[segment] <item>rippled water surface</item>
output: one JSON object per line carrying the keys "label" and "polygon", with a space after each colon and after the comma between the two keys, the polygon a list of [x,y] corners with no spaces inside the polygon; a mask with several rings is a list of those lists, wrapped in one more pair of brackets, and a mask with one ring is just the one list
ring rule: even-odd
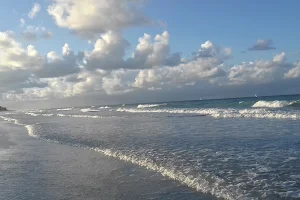
{"label": "rippled water surface", "polygon": [[221,199],[300,199],[300,135],[299,131],[300,115],[298,108],[298,96],[283,97],[236,99],[208,101],[179,102],[152,104],[105,106],[98,106],[79,108],[65,108],[42,110],[19,111],[2,113],[2,119],[26,128],[29,135],[39,140],[82,148],[137,165],[173,180],[192,189],[196,193],[207,193]]}

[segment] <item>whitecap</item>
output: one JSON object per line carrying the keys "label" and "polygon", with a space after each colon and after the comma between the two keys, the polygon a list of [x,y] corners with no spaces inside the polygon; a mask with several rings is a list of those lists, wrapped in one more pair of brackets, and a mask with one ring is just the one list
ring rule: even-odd
{"label": "whitecap", "polygon": [[151,108],[156,107],[168,105],[165,103],[162,104],[140,104],[136,107],[139,108]]}
{"label": "whitecap", "polygon": [[88,108],[84,108],[84,109],[79,110],[82,112],[99,112],[100,110]]}
{"label": "whitecap", "polygon": [[258,101],[251,107],[256,108],[280,108],[288,106],[293,104],[293,102],[285,101],[277,101],[279,100],[271,101],[266,101],[260,100],[262,101]]}
{"label": "whitecap", "polygon": [[59,108],[61,109],[57,109],[57,111],[70,111],[74,109],[75,108]]}
{"label": "whitecap", "polygon": [[298,112],[280,111],[274,111],[262,109],[241,109],[243,110],[235,109],[220,109],[216,108],[198,109],[141,109],[127,108],[129,109],[123,108],[119,108],[115,111],[121,112],[140,113],[161,113],[182,114],[189,114],[208,115],[215,118],[259,118],[280,119],[300,119],[300,113]]}

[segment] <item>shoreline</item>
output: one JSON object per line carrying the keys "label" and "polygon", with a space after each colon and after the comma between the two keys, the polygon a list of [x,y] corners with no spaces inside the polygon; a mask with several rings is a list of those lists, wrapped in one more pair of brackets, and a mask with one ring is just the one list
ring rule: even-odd
{"label": "shoreline", "polygon": [[[157,173],[127,162],[105,156],[97,152],[80,148],[58,144],[45,142],[29,136],[25,128],[17,125],[8,123],[0,120],[0,138],[3,142],[0,143],[0,165],[2,170],[0,174],[6,180],[0,184],[0,191],[3,191],[3,195],[4,199],[16,198],[18,196],[22,195],[28,199],[59,199],[63,198],[86,199],[103,199],[107,200],[112,199],[169,199],[173,197],[183,196],[181,199],[216,199],[213,197],[207,196],[167,178],[164,177]],[[14,183],[17,187],[12,187]]]}

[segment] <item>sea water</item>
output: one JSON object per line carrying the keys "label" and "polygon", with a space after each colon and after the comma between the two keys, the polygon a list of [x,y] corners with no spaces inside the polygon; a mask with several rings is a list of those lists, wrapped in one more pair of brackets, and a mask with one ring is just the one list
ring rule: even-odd
{"label": "sea water", "polygon": [[283,96],[244,98],[172,102],[163,102],[159,103],[103,106],[96,105],[83,107],[62,108],[19,111],[11,111],[0,113],[0,118],[8,122],[27,128],[28,135],[42,141],[86,149],[116,159],[131,163],[166,177],[190,188],[197,194],[207,193],[221,199],[300,199],[300,193],[300,96],[295,95],[291,96]]}

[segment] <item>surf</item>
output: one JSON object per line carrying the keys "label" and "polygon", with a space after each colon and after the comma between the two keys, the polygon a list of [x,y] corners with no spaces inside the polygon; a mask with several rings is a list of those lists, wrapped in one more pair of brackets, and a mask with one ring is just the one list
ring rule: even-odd
{"label": "surf", "polygon": [[182,114],[195,114],[203,116],[210,116],[216,118],[256,118],[279,119],[300,119],[300,113],[298,112],[284,111],[277,110],[277,111],[262,109],[231,109],[211,108],[207,108],[185,109],[137,109],[129,108],[127,109],[123,108],[119,108],[115,111],[119,112],[140,113],[159,113]]}
{"label": "surf", "polygon": [[[62,140],[58,137],[53,138],[46,136],[44,136],[39,133],[41,130],[36,127],[40,124],[22,124],[16,119],[0,116],[4,121],[10,122],[24,127],[27,131],[28,135],[34,138],[44,141],[63,145],[67,145],[81,148],[98,152],[105,156],[111,157],[116,159],[134,164],[156,172],[170,179],[177,181],[181,184],[189,187],[203,193],[209,193],[217,197],[226,199],[231,200],[235,199],[237,196],[242,197],[243,195],[236,191],[226,187],[226,185],[222,186],[218,184],[224,181],[219,178],[213,176],[209,178],[209,181],[203,176],[201,174],[195,175],[188,174],[184,169],[178,169],[172,165],[169,166],[158,163],[153,160],[149,158],[137,155],[133,153],[127,153],[116,149],[106,148],[102,148],[98,146],[91,146],[86,144],[86,142],[82,142],[73,140]],[[243,197],[243,199],[247,199],[247,197]]]}
{"label": "surf", "polygon": [[79,111],[83,112],[99,112],[102,110],[88,108],[84,108]]}
{"label": "surf", "polygon": [[295,102],[283,101],[276,100],[274,101],[268,101],[260,100],[262,101],[258,101],[251,107],[256,108],[281,108],[289,106],[293,104]]}
{"label": "surf", "polygon": [[141,109],[146,108],[150,108],[162,106],[166,106],[168,104],[164,103],[162,104],[140,104],[136,107]]}

